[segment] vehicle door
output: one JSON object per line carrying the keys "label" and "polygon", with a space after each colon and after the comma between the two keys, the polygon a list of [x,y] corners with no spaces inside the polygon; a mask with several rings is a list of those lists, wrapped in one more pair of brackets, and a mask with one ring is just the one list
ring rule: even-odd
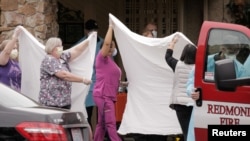
{"label": "vehicle door", "polygon": [[[222,47],[225,43],[225,39],[228,35],[237,37],[239,40],[239,44],[240,48],[249,48],[250,42],[249,44],[250,32],[248,28],[240,25],[207,21],[204,22],[201,28],[198,42],[197,47],[196,63],[195,70],[194,86],[200,89],[201,93],[201,98],[194,107],[194,119],[195,135],[196,141],[208,141],[208,125],[241,125],[250,123],[250,109],[250,85],[237,86],[235,90],[231,91],[218,90],[215,83],[214,75],[214,62],[221,58],[215,58],[220,54],[223,49]],[[245,66],[250,70],[250,64],[246,63],[248,55],[242,65],[249,65],[249,66]]]}

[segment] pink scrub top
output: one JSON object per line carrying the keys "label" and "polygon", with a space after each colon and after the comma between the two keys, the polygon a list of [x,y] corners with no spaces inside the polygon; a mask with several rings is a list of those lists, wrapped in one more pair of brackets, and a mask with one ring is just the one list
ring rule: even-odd
{"label": "pink scrub top", "polygon": [[94,86],[93,96],[96,97],[109,98],[114,101],[118,100],[117,99],[117,95],[116,97],[118,91],[121,75],[121,71],[119,67],[113,60],[110,56],[104,57],[103,55],[102,57],[101,51],[99,51],[96,57],[95,67],[96,71],[96,82]]}

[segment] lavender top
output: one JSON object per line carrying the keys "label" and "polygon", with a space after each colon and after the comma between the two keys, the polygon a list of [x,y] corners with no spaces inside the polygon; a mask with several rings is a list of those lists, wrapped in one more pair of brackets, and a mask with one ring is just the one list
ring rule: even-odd
{"label": "lavender top", "polygon": [[8,63],[6,65],[2,66],[0,64],[0,82],[10,87],[15,90],[20,92],[21,90],[21,69],[20,69],[18,61],[16,61],[9,59]]}

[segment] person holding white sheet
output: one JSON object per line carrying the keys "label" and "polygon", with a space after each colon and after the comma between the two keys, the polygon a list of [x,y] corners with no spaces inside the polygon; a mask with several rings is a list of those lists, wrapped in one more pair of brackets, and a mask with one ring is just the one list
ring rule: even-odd
{"label": "person holding white sheet", "polygon": [[121,139],[118,134],[117,131],[116,126],[115,107],[115,103],[117,100],[117,94],[120,82],[121,76],[121,70],[117,64],[113,61],[112,54],[114,53],[115,49],[115,43],[112,39],[113,33],[113,26],[114,26],[111,21],[110,21],[108,30],[104,39],[104,42],[101,48],[96,57],[95,67],[96,73],[96,81],[94,87],[93,94],[94,102],[96,103],[98,111],[98,122],[96,126],[94,137],[94,141],[103,141],[104,139],[105,133],[107,132],[110,140],[113,141],[121,141]]}
{"label": "person holding white sheet", "polygon": [[12,35],[12,39],[3,41],[0,46],[0,82],[10,87],[15,90],[20,92],[21,90],[21,71],[18,60],[18,46],[17,42],[18,40],[17,38],[21,31],[19,27],[18,27],[14,30],[14,34]]}
{"label": "person holding white sheet", "polygon": [[186,141],[187,140],[188,128],[191,115],[193,108],[193,100],[187,95],[186,90],[186,85],[189,75],[189,74],[193,67],[195,63],[196,54],[196,50],[197,50],[195,46],[191,44],[186,44],[183,50],[180,59],[180,61],[171,56],[173,55],[173,50],[177,41],[178,41],[179,36],[177,34],[172,40],[169,45],[166,52],[165,59],[167,63],[172,69],[174,73],[173,89],[172,91],[170,104],[170,108],[174,109],[176,112],[177,117],[183,133],[184,139],[184,141]]}
{"label": "person holding white sheet", "polygon": [[47,54],[43,60],[40,67],[40,78],[41,84],[40,82],[39,102],[44,105],[54,107],[69,109],[71,108],[71,90],[72,82],[84,83],[85,85],[89,85],[92,81],[82,76],[79,76],[74,74],[69,71],[71,71],[69,67],[68,63],[76,58],[83,52],[85,48],[88,44],[86,44],[82,42],[78,44],[67,52],[63,52],[63,48],[61,39],[56,37],[50,37],[46,43],[45,47],[45,51]]}

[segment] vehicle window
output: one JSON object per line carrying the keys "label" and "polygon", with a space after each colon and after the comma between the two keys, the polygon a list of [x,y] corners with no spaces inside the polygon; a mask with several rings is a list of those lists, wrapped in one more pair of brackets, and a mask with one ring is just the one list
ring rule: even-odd
{"label": "vehicle window", "polygon": [[210,32],[207,44],[206,57],[207,58],[206,62],[206,66],[204,74],[205,78],[203,78],[207,81],[214,81],[214,73],[215,61],[223,59],[233,59],[236,65],[235,66],[237,78],[244,77],[250,77],[250,62],[249,53],[250,47],[249,38],[244,34],[240,32],[231,30],[218,29],[214,29],[210,31]]}
{"label": "vehicle window", "polygon": [[6,86],[2,84],[0,84],[0,94],[1,96],[0,101],[0,105],[7,107],[31,107],[38,106],[38,104],[25,96]]}

